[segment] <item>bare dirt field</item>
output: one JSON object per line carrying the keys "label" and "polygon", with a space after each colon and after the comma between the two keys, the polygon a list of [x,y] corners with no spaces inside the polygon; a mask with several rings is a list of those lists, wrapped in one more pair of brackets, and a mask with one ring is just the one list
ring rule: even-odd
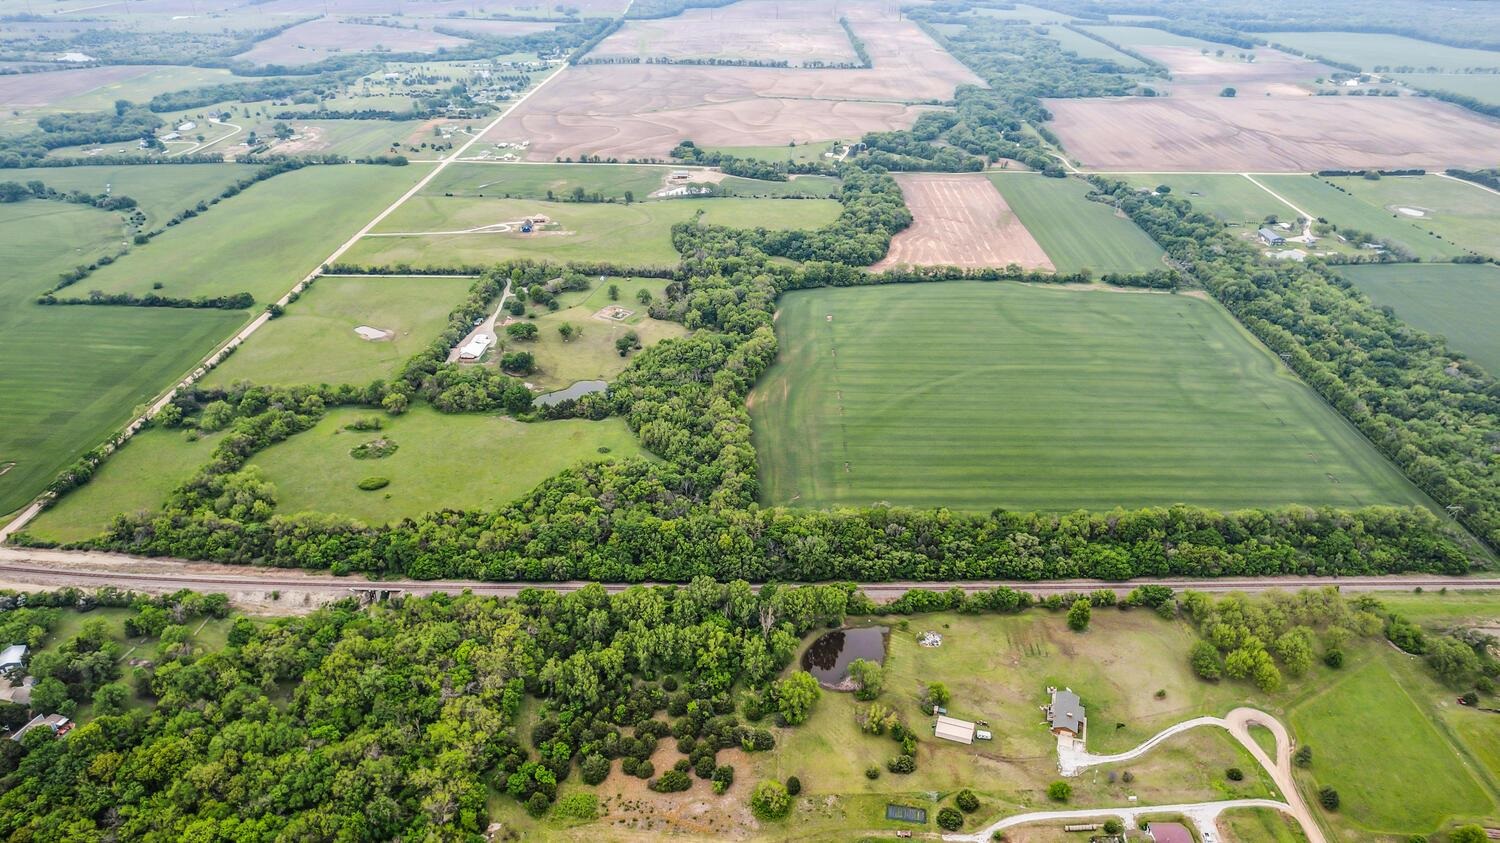
{"label": "bare dirt field", "polygon": [[411,21],[425,30],[441,29],[467,35],[495,37],[506,37],[531,34],[556,28],[556,23],[537,21],[487,20],[472,18],[441,17]]}
{"label": "bare dirt field", "polygon": [[1500,123],[1447,104],[1418,98],[1293,97],[1205,98],[1146,98],[1046,100],[1055,120],[1049,125],[1071,155],[1087,167],[1115,171],[1171,172],[1178,171],[1269,171],[1304,172],[1326,168],[1488,166],[1500,159]]}
{"label": "bare dirt field", "polygon": [[1012,211],[991,181],[982,174],[903,173],[895,175],[914,220],[913,224],[894,238],[887,256],[872,267],[877,270],[899,265],[949,265],[963,267],[992,267],[1016,263],[1027,269],[1054,269],[1052,264],[1039,244]]}
{"label": "bare dirt field", "polygon": [[1306,96],[1311,94],[1314,80],[1332,73],[1334,69],[1320,63],[1275,50],[1261,49],[1254,51],[1256,61],[1248,62],[1235,58],[1236,49],[1226,49],[1226,56],[1204,55],[1198,48],[1175,46],[1148,46],[1136,48],[1142,53],[1167,65],[1173,75],[1168,87],[1171,96],[1216,97],[1224,87],[1235,87],[1239,97],[1254,96]]}
{"label": "bare dirt field", "polygon": [[44,107],[103,86],[140,76],[154,69],[150,66],[118,65],[0,76],[0,109]]}
{"label": "bare dirt field", "polygon": [[293,27],[269,39],[257,43],[252,49],[234,56],[235,59],[261,64],[296,65],[313,63],[341,53],[369,51],[379,47],[396,52],[429,52],[444,47],[454,47],[469,43],[463,39],[422,30],[351,23],[322,19]]}
{"label": "bare dirt field", "polygon": [[589,55],[595,58],[630,56],[648,57],[783,60],[794,66],[813,61],[828,63],[855,62],[859,61],[840,23],[833,3],[820,0],[791,4],[767,0],[748,0],[720,8],[690,9],[677,16],[666,19],[631,21],[598,45]]}

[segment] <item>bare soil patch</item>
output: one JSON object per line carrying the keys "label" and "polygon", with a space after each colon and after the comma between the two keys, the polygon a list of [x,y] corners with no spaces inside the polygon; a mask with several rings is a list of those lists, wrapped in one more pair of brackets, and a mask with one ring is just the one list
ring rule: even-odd
{"label": "bare soil patch", "polygon": [[441,29],[466,35],[472,33],[477,36],[504,37],[530,34],[555,29],[557,24],[539,21],[485,20],[486,19],[446,17],[416,21],[417,25],[429,30]]}
{"label": "bare soil patch", "polygon": [[1081,99],[1045,101],[1055,117],[1051,126],[1071,156],[1094,168],[1118,171],[1269,171],[1302,172],[1327,168],[1489,166],[1500,157],[1500,123],[1445,103],[1416,98],[1322,97],[1261,97]]}
{"label": "bare soil patch", "polygon": [[154,69],[150,66],[118,65],[0,76],[0,106],[7,109],[44,107],[103,86],[140,76]]}
{"label": "bare soil patch", "polygon": [[366,52],[381,48],[396,52],[430,52],[445,47],[456,47],[470,42],[463,39],[423,30],[350,23],[325,19],[320,19],[296,26],[258,44],[233,58],[260,64],[297,65],[313,63],[341,53]]}
{"label": "bare soil patch", "polygon": [[835,5],[829,0],[813,0],[792,4],[768,0],[748,0],[720,8],[690,9],[675,17],[658,20],[631,21],[600,43],[589,56],[601,58],[631,56],[683,59],[748,59],[787,62],[794,66],[814,61],[827,63],[858,62],[858,58],[840,23]]}
{"label": "bare soil patch", "polygon": [[877,270],[899,265],[947,265],[963,267],[1005,266],[1014,262],[1027,269],[1054,269],[1053,265],[1039,244],[1011,210],[991,181],[981,174],[902,173],[895,176],[914,219],[913,224],[894,238],[887,256],[872,267]]}
{"label": "bare soil patch", "polygon": [[1260,49],[1253,51],[1255,62],[1247,62],[1235,57],[1235,53],[1246,51],[1227,47],[1224,56],[1204,55],[1198,48],[1173,46],[1139,47],[1140,52],[1167,65],[1173,76],[1168,88],[1172,96],[1217,97],[1224,87],[1235,87],[1239,97],[1272,95],[1277,96],[1306,96],[1311,94],[1313,80],[1334,73],[1334,68],[1276,50]]}

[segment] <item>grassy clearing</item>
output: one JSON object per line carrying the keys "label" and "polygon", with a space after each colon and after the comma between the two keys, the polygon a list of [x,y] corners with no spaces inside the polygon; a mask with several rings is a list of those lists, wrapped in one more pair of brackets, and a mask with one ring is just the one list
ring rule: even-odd
{"label": "grassy clearing", "polygon": [[1427,626],[1433,625],[1444,626],[1472,622],[1500,624],[1500,592],[1469,592],[1423,591],[1425,592],[1389,593],[1380,595],[1381,602],[1415,622]]}
{"label": "grassy clearing", "polygon": [[867,505],[874,501],[986,511],[993,507],[1054,510],[1189,503],[1227,508],[1295,503],[1349,505],[1421,503],[1422,498],[1373,448],[1215,304],[1197,297],[977,283],[796,292],[783,297],[777,327],[782,356],[750,397],[766,502],[798,506]]}
{"label": "grassy clearing", "polygon": [[101,534],[117,514],[129,515],[158,510],[173,489],[190,479],[198,468],[207,463],[222,432],[207,435],[195,441],[188,441],[186,432],[156,428],[142,431],[111,457],[89,483],[66,495],[29,525],[27,531],[41,538],[61,542],[80,541]]}
{"label": "grassy clearing", "polygon": [[[704,221],[744,227],[819,228],[834,221],[842,207],[831,200],[784,200],[727,198],[685,199],[629,205],[543,202],[539,201],[419,196],[412,199],[379,226],[377,232],[400,233],[405,236],[366,237],[345,256],[354,263],[382,265],[446,266],[493,262],[522,257],[560,261],[608,261],[625,265],[673,265],[680,259],[671,244],[671,226],[696,219],[701,211]],[[522,235],[519,231],[475,234],[425,232],[454,232],[513,221],[538,212],[549,216],[562,229]]]}
{"label": "grassy clearing", "polygon": [[1429,90],[1444,91],[1465,96],[1470,96],[1489,104],[1500,104],[1500,75],[1488,73],[1482,74],[1448,74],[1400,73],[1393,76],[1413,87]]}
{"label": "grassy clearing", "polygon": [[1161,248],[1127,218],[1116,213],[1114,209],[1085,198],[1091,187],[1083,180],[1044,178],[1032,173],[991,174],[991,180],[1026,227],[1038,241],[1059,272],[1068,273],[1086,269],[1099,273],[1137,273],[1164,268]]}
{"label": "grassy clearing", "polygon": [[1500,268],[1486,264],[1404,264],[1400,265],[1348,267],[1340,268],[1339,274],[1351,281],[1377,305],[1392,307],[1402,319],[1420,329],[1446,337],[1455,349],[1463,352],[1491,372],[1500,372],[1500,335],[1495,330],[1494,314],[1500,313]]}
{"label": "grassy clearing", "polygon": [[[1363,201],[1407,221],[1413,226],[1451,241],[1459,247],[1490,256],[1500,256],[1500,196],[1475,185],[1437,176],[1387,177],[1374,181],[1361,178],[1339,178],[1329,180]],[[1414,217],[1402,210],[1423,212],[1423,217]]]}
{"label": "grassy clearing", "polygon": [[628,190],[636,200],[644,200],[647,195],[663,186],[671,168],[661,166],[549,164],[475,164],[457,163],[443,170],[422,192],[422,196],[507,197],[545,200],[550,192],[558,198],[566,197],[577,187],[622,201]]}
{"label": "grassy clearing", "polygon": [[1405,67],[1414,70],[1457,70],[1474,67],[1500,67],[1500,55],[1492,51],[1455,47],[1403,36],[1385,34],[1325,31],[1321,32],[1269,32],[1260,34],[1269,41],[1358,66],[1364,69]]}
{"label": "grassy clearing", "polygon": [[80,291],[130,292],[141,295],[151,292],[155,283],[162,284],[160,294],[187,297],[248,291],[261,303],[276,300],[366,222],[420,178],[426,169],[420,165],[401,167],[344,165],[309,167],[264,181],[199,217],[183,223],[79,284]]}
{"label": "grassy clearing", "polygon": [[1247,809],[1227,812],[1220,817],[1218,827],[1231,843],[1305,843],[1306,837],[1297,823],[1280,812],[1269,809]]}
{"label": "grassy clearing", "polygon": [[1450,818],[1482,816],[1494,810],[1493,802],[1470,771],[1456,762],[1452,746],[1399,680],[1379,664],[1370,664],[1360,668],[1292,712],[1292,725],[1302,742],[1315,747],[1315,762],[1311,776],[1318,786],[1331,785],[1337,789],[1342,801],[1341,820],[1373,833],[1431,833]]}
{"label": "grassy clearing", "polygon": [[81,190],[93,194],[109,192],[134,198],[147,216],[147,228],[159,227],[178,212],[218,196],[224,188],[255,171],[255,166],[234,164],[203,164],[143,167],[138,165],[31,168],[7,170],[0,179],[24,182],[37,179],[61,191]]}
{"label": "grassy clearing", "polygon": [[1194,175],[1152,174],[1121,176],[1123,180],[1137,188],[1154,189],[1162,184],[1171,188],[1171,195],[1189,201],[1195,210],[1204,211],[1233,226],[1256,226],[1268,216],[1287,217],[1289,210],[1286,205],[1249,180],[1239,175]]}
{"label": "grassy clearing", "polygon": [[[567,293],[560,297],[561,308],[557,311],[531,309],[539,332],[538,340],[525,342],[507,342],[507,347],[532,351],[540,369],[525,379],[543,390],[560,389],[580,380],[609,380],[619,374],[632,360],[619,355],[614,342],[633,330],[647,348],[663,339],[687,335],[687,329],[679,323],[652,319],[636,297],[640,290],[648,290],[656,299],[661,300],[667,282],[659,279],[609,279],[596,282],[591,291]],[[635,312],[620,322],[593,317],[599,310],[613,303]],[[558,329],[565,322],[583,332],[565,344]],[[620,288],[619,301],[610,301],[607,291],[612,284]]]}
{"label": "grassy clearing", "polygon": [[[484,509],[497,507],[527,492],[539,482],[580,461],[610,458],[644,454],[622,419],[594,422],[573,420],[525,424],[497,415],[443,415],[424,406],[399,417],[384,418],[385,428],[378,432],[345,431],[344,426],[372,412],[360,409],[333,410],[317,426],[255,456],[252,461],[276,487],[279,513],[312,512],[335,513],[376,525],[442,508]],[[396,441],[399,450],[384,459],[358,460],[348,454],[353,447],[381,436]],[[389,487],[372,492],[360,491],[355,484],[371,475],[390,479]]]}
{"label": "grassy clearing", "polygon": [[0,369],[7,373],[0,381],[0,466],[15,463],[0,476],[0,513],[17,509],[42,489],[67,464],[104,439],[110,431],[127,419],[133,408],[185,371],[245,317],[236,313],[85,307],[44,307],[33,304],[34,295],[50,286],[62,271],[121,249],[125,230],[118,214],[57,202],[29,201],[0,206],[0,226],[8,235],[0,240],[0,266],[7,268],[0,280]]}
{"label": "grassy clearing", "polygon": [[[269,323],[204,380],[206,386],[223,386],[242,380],[265,384],[369,383],[377,378],[390,378],[401,365],[442,331],[454,306],[463,299],[473,280],[468,278],[395,276],[374,278],[324,277],[286,309],[285,315]],[[353,331],[359,325],[394,332],[389,340],[367,341]]]}
{"label": "grassy clearing", "polygon": [[1072,52],[1083,58],[1098,59],[1112,62],[1127,68],[1140,68],[1146,66],[1137,59],[1119,51],[1108,45],[1073,30],[1060,26],[1051,26],[1044,37],[1058,42],[1064,50]]}
{"label": "grassy clearing", "polygon": [[[1428,233],[1427,227],[1334,187],[1326,180],[1306,175],[1272,175],[1255,177],[1261,182],[1291,203],[1318,218],[1322,218],[1342,228],[1354,228],[1400,244],[1421,260],[1445,260],[1464,255],[1466,250]],[[1281,214],[1284,219],[1291,219],[1295,214],[1288,209]]]}
{"label": "grassy clearing", "polygon": [[1217,49],[1238,50],[1228,45],[1168,32],[1164,30],[1141,26],[1121,26],[1099,25],[1084,28],[1110,40],[1128,47],[1148,47],[1161,46]]}

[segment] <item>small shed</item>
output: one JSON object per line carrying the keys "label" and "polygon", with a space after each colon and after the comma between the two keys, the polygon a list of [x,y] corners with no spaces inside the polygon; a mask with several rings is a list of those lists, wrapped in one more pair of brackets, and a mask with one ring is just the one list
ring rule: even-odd
{"label": "small shed", "polygon": [[973,744],[976,727],[974,723],[946,716],[939,715],[935,728],[935,736],[944,739],[964,744]]}
{"label": "small shed", "polygon": [[0,654],[0,672],[23,668],[28,651],[27,645],[22,644],[15,644],[7,647]]}

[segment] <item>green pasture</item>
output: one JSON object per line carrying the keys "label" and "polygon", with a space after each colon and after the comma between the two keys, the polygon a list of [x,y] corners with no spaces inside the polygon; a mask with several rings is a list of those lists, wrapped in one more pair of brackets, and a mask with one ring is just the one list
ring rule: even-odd
{"label": "green pasture", "polygon": [[1061,25],[1049,26],[1045,37],[1058,42],[1063,49],[1074,53],[1083,58],[1107,60],[1127,68],[1141,68],[1146,66],[1137,59],[1101,42]]}
{"label": "green pasture", "polygon": [[1407,68],[1417,72],[1432,69],[1449,71],[1477,67],[1500,67],[1500,52],[1451,46],[1404,36],[1387,34],[1325,31],[1321,32],[1267,32],[1258,34],[1271,42],[1288,46],[1310,53],[1358,66],[1367,71],[1377,68]]}
{"label": "green pasture", "polygon": [[[1500,196],[1476,184],[1434,175],[1416,177],[1384,177],[1378,180],[1369,180],[1359,177],[1343,177],[1329,180],[1364,201],[1423,231],[1430,232],[1449,241],[1457,247],[1493,257],[1500,257]],[[1400,208],[1422,212],[1424,216],[1414,218]]]}
{"label": "green pasture", "polygon": [[[1325,219],[1341,228],[1354,228],[1400,244],[1421,260],[1446,260],[1464,255],[1466,250],[1430,234],[1426,226],[1336,188],[1327,181],[1311,175],[1257,175],[1256,179],[1291,203],[1316,217]],[[1287,208],[1282,219],[1292,219],[1297,215]]]}
{"label": "green pasture", "polygon": [[95,289],[146,295],[160,282],[159,294],[184,297],[250,292],[259,304],[276,300],[370,219],[399,196],[426,171],[422,164],[405,167],[339,165],[312,166],[261,182],[205,214],[176,226],[109,267],[105,267],[78,285],[80,292]]}
{"label": "green pasture", "polygon": [[[643,451],[622,419],[553,421],[525,424],[503,416],[474,414],[444,415],[422,405],[397,418],[362,409],[333,409],[318,425],[254,456],[251,461],[276,488],[278,513],[317,512],[346,516],[371,524],[380,524],[444,508],[492,509],[523,495],[540,482],[581,461],[644,455]],[[349,450],[382,436],[398,444],[396,453],[381,459],[354,459]],[[354,419],[378,415],[386,425],[379,432],[344,430]],[[390,485],[375,491],[361,491],[356,484],[372,475],[387,478]]]}
{"label": "green pasture", "polygon": [[116,515],[158,511],[173,490],[191,478],[198,469],[209,462],[216,444],[225,432],[208,434],[192,440],[186,431],[152,428],[141,431],[110,457],[89,483],[67,494],[26,527],[28,533],[50,541],[69,542],[85,540],[103,532]]}
{"label": "green pasture", "polygon": [[63,191],[80,190],[92,194],[107,192],[132,197],[147,216],[147,229],[161,228],[177,212],[192,208],[199,202],[212,200],[231,184],[254,173],[257,168],[251,165],[229,164],[200,164],[195,165],[147,166],[134,165],[25,168],[0,171],[0,181],[41,181],[50,187]]}
{"label": "green pasture", "polygon": [[794,145],[741,146],[725,147],[702,147],[707,152],[716,152],[725,153],[739,157],[773,161],[803,162],[830,160],[824,158],[823,154],[832,150],[833,142],[829,141],[812,141]]}
{"label": "green pasture", "polygon": [[1189,201],[1195,210],[1206,212],[1231,225],[1255,227],[1269,215],[1284,219],[1294,215],[1286,205],[1245,177],[1235,174],[1180,175],[1176,174],[1151,174],[1146,175],[1128,175],[1118,177],[1135,187],[1152,190],[1161,185],[1171,187],[1171,196]]}
{"label": "green pasture", "polygon": [[185,371],[246,317],[242,313],[90,307],[45,307],[34,304],[35,295],[53,284],[60,272],[122,249],[125,230],[120,214],[59,202],[30,200],[0,206],[0,267],[0,367],[7,375],[0,379],[0,513],[21,507],[77,456],[102,441],[140,405]]}
{"label": "green pasture", "polygon": [[[725,198],[686,199],[625,205],[602,203],[560,203],[539,201],[431,196],[415,196],[378,226],[375,233],[394,236],[367,236],[346,254],[345,260],[364,265],[435,267],[495,262],[520,257],[560,261],[607,261],[622,265],[673,265],[679,257],[671,245],[672,225],[701,217],[705,222],[744,227],[817,229],[834,221],[842,207],[832,200],[792,200]],[[473,228],[518,220],[535,213],[545,213],[560,229],[521,234],[518,230],[496,233],[459,233]]]}
{"label": "green pasture", "polygon": [[1042,24],[1075,20],[1072,16],[1061,12],[1029,5],[1017,3],[1010,9],[982,7],[973,10],[975,15],[1011,20],[1022,20],[1035,24]]}
{"label": "green pasture", "polygon": [[749,397],[766,503],[816,508],[875,503],[985,511],[996,508],[1070,510],[1188,503],[1229,509],[1294,503],[1348,506],[1424,503],[1422,495],[1311,390],[1214,303],[1194,296],[978,283],[791,292],[782,298],[777,329],[782,354]]}
{"label": "green pasture", "polygon": [[1270,809],[1241,809],[1226,812],[1220,816],[1219,827],[1227,829],[1231,843],[1305,843],[1306,837],[1297,823],[1278,810]]}
{"label": "green pasture", "polygon": [[1189,47],[1197,49],[1224,50],[1228,52],[1241,50],[1231,45],[1168,32],[1164,30],[1144,26],[1090,25],[1085,27],[1091,32],[1128,47]]}
{"label": "green pasture", "polygon": [[1079,178],[1056,179],[1019,173],[991,173],[990,178],[1017,216],[1036,239],[1059,272],[1069,273],[1087,269],[1097,273],[1140,273],[1164,268],[1162,249],[1130,220],[1109,206],[1087,200],[1086,195],[1093,188]]}
{"label": "green pasture", "polygon": [[[560,389],[580,380],[610,380],[625,369],[637,352],[621,358],[614,343],[628,332],[634,331],[646,348],[664,339],[684,336],[688,331],[680,323],[653,319],[635,297],[641,289],[648,290],[658,302],[662,300],[667,281],[659,279],[609,279],[595,282],[590,291],[564,293],[560,298],[560,310],[531,307],[528,319],[537,325],[539,333],[537,340],[522,342],[508,340],[502,329],[498,331],[500,339],[507,349],[532,351],[539,369],[525,379],[543,390]],[[612,303],[633,311],[629,317],[620,321],[598,318],[594,315]],[[558,329],[566,322],[582,332],[565,343]],[[618,301],[610,301],[607,291],[612,284],[620,288]]]}
{"label": "green pasture", "polygon": [[549,191],[558,199],[566,198],[576,188],[582,187],[589,195],[596,192],[623,201],[625,192],[630,191],[636,201],[644,200],[650,193],[663,187],[672,168],[659,166],[631,165],[528,164],[520,163],[494,164],[460,162],[447,167],[423,189],[421,196],[439,196],[546,199]]}
{"label": "green pasture", "polygon": [[1428,90],[1443,91],[1473,98],[1492,105],[1500,104],[1500,74],[1488,73],[1474,74],[1398,73],[1393,76],[1413,87]]}
{"label": "green pasture", "polygon": [[1379,266],[1341,267],[1338,272],[1353,283],[1377,305],[1392,307],[1401,319],[1422,330],[1446,337],[1453,349],[1466,354],[1490,372],[1500,372],[1500,331],[1496,331],[1496,314],[1500,312],[1500,268],[1487,264],[1400,264]]}
{"label": "green pasture", "polygon": [[[263,384],[365,384],[379,378],[391,378],[406,360],[426,347],[445,328],[450,312],[465,296],[474,279],[449,277],[332,277],[322,277],[278,318],[269,322],[204,379],[205,386],[223,386],[242,380]],[[355,333],[354,327],[365,326],[395,332],[389,340],[367,341]]]}

